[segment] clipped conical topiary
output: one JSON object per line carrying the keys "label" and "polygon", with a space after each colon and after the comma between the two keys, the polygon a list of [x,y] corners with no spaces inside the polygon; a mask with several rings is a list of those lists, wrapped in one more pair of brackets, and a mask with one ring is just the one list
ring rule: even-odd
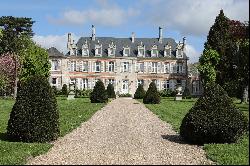
{"label": "clipped conical topiary", "polygon": [[93,91],[92,93],[91,91],[90,97],[91,103],[103,103],[108,102],[108,97],[107,93],[105,89],[105,87],[102,81],[100,80],[98,80],[95,85]]}
{"label": "clipped conical topiary", "polygon": [[7,131],[7,135],[10,140],[20,141],[27,142],[48,142],[57,139],[59,135],[59,115],[57,107],[57,102],[55,96],[49,83],[47,78],[42,76],[31,76],[25,81],[21,81],[19,85],[16,101],[14,105],[10,114],[10,118],[8,122]]}
{"label": "clipped conical topiary", "polygon": [[113,84],[111,84],[109,83],[107,87],[107,92],[108,98],[116,98],[116,97]]}
{"label": "clipped conical topiary", "polygon": [[160,96],[158,91],[157,90],[156,86],[154,82],[151,82],[147,91],[143,99],[143,103],[148,104],[159,104],[160,102]]}
{"label": "clipped conical topiary", "polygon": [[66,83],[65,85],[64,83],[62,88],[61,92],[62,90],[62,95],[68,95],[68,91]]}
{"label": "clipped conical topiary", "polygon": [[232,100],[223,89],[220,85],[213,83],[209,83],[205,89],[203,96],[199,98],[195,104],[186,115],[183,119],[180,129],[180,135],[187,141],[195,144],[214,143],[231,143],[236,141],[248,128],[248,121],[246,117],[235,107]]}
{"label": "clipped conical topiary", "polygon": [[142,84],[139,84],[137,89],[136,90],[135,94],[134,95],[134,99],[143,99],[143,97],[144,97],[146,92],[145,91]]}

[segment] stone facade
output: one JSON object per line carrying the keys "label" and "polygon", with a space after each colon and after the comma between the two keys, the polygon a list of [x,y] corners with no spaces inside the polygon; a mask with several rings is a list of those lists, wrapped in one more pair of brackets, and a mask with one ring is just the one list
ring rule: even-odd
{"label": "stone facade", "polygon": [[93,89],[95,83],[99,78],[103,81],[105,86],[107,87],[108,83],[112,83],[114,86],[116,94],[124,94],[128,93],[133,96],[139,83],[143,84],[146,91],[151,81],[155,81],[158,90],[169,89],[175,90],[177,84],[182,85],[182,89],[184,90],[188,82],[188,75],[187,64],[188,58],[185,53],[186,41],[184,37],[182,42],[176,43],[172,38],[162,38],[162,28],[159,28],[159,38],[135,38],[135,33],[132,33],[131,38],[96,37],[94,25],[92,28],[92,37],[81,37],[77,43],[73,41],[70,32],[68,35],[68,40],[67,47],[69,51],[65,56],[55,48],[48,49],[51,64],[51,71],[50,82],[52,86],[56,86],[59,90],[63,84],[75,83],[78,89]]}

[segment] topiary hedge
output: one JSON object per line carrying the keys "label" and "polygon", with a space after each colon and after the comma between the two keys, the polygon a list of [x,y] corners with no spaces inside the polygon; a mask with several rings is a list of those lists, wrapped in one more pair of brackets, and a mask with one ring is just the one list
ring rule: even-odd
{"label": "topiary hedge", "polygon": [[151,82],[147,91],[143,99],[143,103],[146,104],[159,104],[160,102],[160,96],[158,91],[157,90],[156,86],[154,82]]}
{"label": "topiary hedge", "polygon": [[7,131],[7,135],[10,140],[28,142],[48,142],[57,139],[59,135],[59,115],[57,107],[57,102],[55,96],[49,83],[47,78],[42,76],[31,76],[25,81],[21,81],[18,87],[18,91],[16,101],[14,105],[10,114],[10,118],[8,122]]}
{"label": "topiary hedge", "polygon": [[92,103],[104,103],[108,102],[108,97],[107,93],[105,89],[105,87],[102,81],[100,80],[98,80],[95,85],[93,90],[90,95],[91,104]]}
{"label": "topiary hedge", "polygon": [[134,99],[143,99],[143,97],[144,97],[146,92],[145,91],[142,84],[139,84],[137,89],[136,90],[135,94],[134,95]]}
{"label": "topiary hedge", "polygon": [[68,95],[68,91],[66,83],[65,85],[64,83],[61,91],[62,95]]}
{"label": "topiary hedge", "polygon": [[108,98],[116,98],[116,97],[113,84],[111,84],[109,83],[107,87],[107,92]]}
{"label": "topiary hedge", "polygon": [[248,129],[248,121],[246,117],[235,107],[232,100],[223,89],[220,85],[214,83],[210,83],[206,88],[203,96],[199,98],[195,104],[185,116],[180,127],[180,134],[186,141],[197,144],[212,143],[229,143],[236,142],[239,137]]}

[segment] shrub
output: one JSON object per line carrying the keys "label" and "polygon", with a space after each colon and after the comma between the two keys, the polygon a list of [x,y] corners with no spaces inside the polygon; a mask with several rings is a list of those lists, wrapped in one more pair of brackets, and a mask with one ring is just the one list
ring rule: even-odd
{"label": "shrub", "polygon": [[101,80],[98,80],[95,85],[93,91],[92,93],[91,91],[90,97],[91,103],[103,103],[108,102],[108,96],[103,83]]}
{"label": "shrub", "polygon": [[186,99],[191,98],[191,95],[189,90],[186,86],[182,95],[182,96],[185,100],[186,97]]}
{"label": "shrub", "polygon": [[231,143],[236,141],[247,129],[248,125],[248,121],[246,117],[235,107],[232,100],[223,89],[221,86],[214,83],[207,85],[203,96],[199,98],[195,104],[185,116],[182,121],[180,129],[180,134],[186,141],[197,144],[212,143]]}
{"label": "shrub", "polygon": [[177,93],[175,90],[170,90],[170,95],[171,97],[175,97]]}
{"label": "shrub", "polygon": [[63,96],[64,95],[68,95],[68,91],[66,83],[65,85],[64,83],[61,91],[63,92],[61,92]]}
{"label": "shrub", "polygon": [[151,82],[147,91],[143,99],[143,103],[148,104],[159,104],[160,102],[160,96],[158,91],[157,90],[156,86],[154,82]]}
{"label": "shrub", "polygon": [[20,141],[27,142],[46,142],[54,140],[58,138],[59,134],[59,114],[57,108],[57,102],[55,96],[49,83],[47,79],[43,76],[31,76],[25,81],[20,82],[18,87],[18,91],[16,101],[14,105],[10,114],[10,118],[8,122],[7,131],[7,135],[10,140]]}
{"label": "shrub", "polygon": [[58,93],[58,91],[56,87],[54,86],[52,86],[52,91],[56,96]]}
{"label": "shrub", "polygon": [[132,97],[132,95],[128,93],[124,94],[120,94],[117,96],[122,97]]}
{"label": "shrub", "polygon": [[137,89],[136,90],[135,94],[134,95],[134,99],[143,99],[143,98],[145,95],[145,89],[144,91],[143,85],[139,84]]}
{"label": "shrub", "polygon": [[108,98],[116,98],[116,97],[113,84],[111,84],[109,83],[107,87],[107,90]]}
{"label": "shrub", "polygon": [[84,96],[88,96],[89,97],[93,90],[91,89],[86,89],[88,90],[84,90],[83,93]]}

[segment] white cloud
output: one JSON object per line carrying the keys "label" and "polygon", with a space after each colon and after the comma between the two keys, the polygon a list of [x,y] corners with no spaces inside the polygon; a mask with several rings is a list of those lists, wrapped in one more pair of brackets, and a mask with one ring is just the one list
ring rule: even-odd
{"label": "white cloud", "polygon": [[[220,9],[223,9],[225,15],[231,19],[234,19],[242,21],[249,21],[249,1],[247,0],[195,0],[167,0],[169,1],[163,0],[149,1],[141,0],[142,6],[151,6],[144,14],[144,21],[149,24],[157,26],[161,25],[166,28],[170,28],[170,29],[179,31],[183,34],[188,35],[196,35],[198,36],[203,35],[207,35],[210,28],[213,24],[217,15],[219,14]],[[143,8],[139,9],[142,10]]]}
{"label": "white cloud", "polygon": [[98,25],[109,26],[116,26],[121,25],[128,21],[129,18],[138,15],[139,13],[131,8],[126,9],[126,10],[121,8],[115,4],[109,4],[111,5],[106,4],[109,2],[105,1],[98,1],[100,6],[99,8],[84,10],[68,10],[64,12],[63,11],[62,18],[58,18],[48,17],[48,21],[52,23],[63,25],[82,25],[86,23],[90,23]]}
{"label": "white cloud", "polygon": [[[67,34],[63,34],[65,35],[49,35],[45,36],[39,35],[34,35],[33,40],[42,47],[47,49],[51,47],[53,47],[57,48],[60,52],[67,53]],[[72,34],[72,37],[76,43],[79,38],[79,37],[74,34]]]}
{"label": "white cloud", "polygon": [[187,44],[186,47],[186,54],[189,58],[189,61],[187,62],[192,63],[200,61],[199,60],[199,56],[200,58],[201,53],[195,49],[192,45]]}

